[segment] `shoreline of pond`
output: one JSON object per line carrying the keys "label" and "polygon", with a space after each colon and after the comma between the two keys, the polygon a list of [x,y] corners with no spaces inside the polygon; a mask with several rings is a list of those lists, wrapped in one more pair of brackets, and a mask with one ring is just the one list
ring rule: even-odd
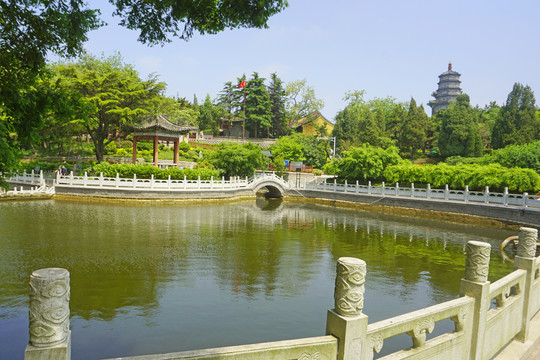
{"label": "shoreline of pond", "polygon": [[[523,225],[517,222],[494,219],[489,217],[428,209],[424,209],[359,202],[331,199],[318,197],[290,196],[283,197],[284,202],[309,204],[348,209],[359,211],[385,214],[403,217],[420,218],[469,225],[477,225],[510,230],[516,230]],[[185,206],[196,206],[202,204],[223,204],[256,200],[255,199],[263,195],[241,195],[217,198],[159,198],[140,198],[114,197],[79,195],[56,194],[51,196],[42,196],[38,198],[28,196],[18,197],[0,198],[0,201],[14,201],[21,200],[26,201],[49,200],[73,202],[95,203],[117,205],[156,206],[180,205]]]}

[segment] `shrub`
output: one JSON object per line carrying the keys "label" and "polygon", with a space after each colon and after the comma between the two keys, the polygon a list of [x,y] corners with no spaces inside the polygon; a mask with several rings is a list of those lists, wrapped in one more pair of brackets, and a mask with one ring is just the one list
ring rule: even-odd
{"label": "shrub", "polygon": [[133,146],[133,142],[128,140],[118,140],[120,141],[116,141],[117,148],[123,148],[132,150]]}
{"label": "shrub", "polygon": [[137,142],[137,150],[140,151],[146,150],[151,151],[153,150],[153,143],[147,142]]}
{"label": "shrub", "polygon": [[179,150],[185,152],[189,152],[187,151],[191,150],[191,148],[189,144],[185,142],[180,142],[179,145]]}
{"label": "shrub", "polygon": [[363,180],[361,181],[373,180],[377,181],[384,180],[383,173],[386,167],[398,164],[404,160],[399,156],[397,148],[392,146],[384,149],[366,144],[364,144],[360,147],[351,147],[349,151],[345,151],[342,159],[335,161],[335,164],[329,167],[325,167],[325,170],[332,170],[337,168],[337,175],[348,180]]}
{"label": "shrub", "polygon": [[421,166],[408,163],[403,163],[396,165],[392,165],[386,168],[384,172],[384,178],[389,182],[393,183],[398,182],[402,183],[431,184],[435,187],[442,187],[448,184],[451,188],[462,189],[468,185],[471,190],[482,190],[487,186],[496,191],[503,191],[505,187],[514,192],[536,192],[540,190],[540,175],[531,169],[509,168],[504,167],[498,164],[492,164],[483,166],[475,164],[460,164],[453,166],[443,163],[436,165],[425,165]]}
{"label": "shrub", "polygon": [[112,155],[116,154],[117,150],[117,146],[116,146],[115,142],[110,142],[110,143],[106,145],[104,151],[106,155]]}
{"label": "shrub", "polygon": [[212,176],[216,179],[220,176],[219,171],[217,170],[207,168],[187,169],[181,170],[177,168],[164,169],[160,169],[150,165],[124,164],[111,164],[104,162],[93,166],[91,173],[95,175],[102,173],[104,177],[115,177],[117,172],[121,178],[133,178],[134,174],[138,178],[145,179],[149,179],[153,174],[155,179],[167,179],[170,174],[171,179],[183,179],[185,175],[188,180],[195,180],[200,176],[201,180],[210,180]]}

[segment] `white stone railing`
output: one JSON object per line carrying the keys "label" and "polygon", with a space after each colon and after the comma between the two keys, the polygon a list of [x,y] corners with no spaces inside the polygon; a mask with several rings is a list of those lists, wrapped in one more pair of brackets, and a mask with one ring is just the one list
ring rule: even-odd
{"label": "white stone railing", "polygon": [[319,184],[311,183],[305,183],[301,186],[306,189],[361,194],[398,197],[419,198],[443,201],[455,201],[469,203],[501,204],[505,206],[536,207],[540,208],[540,196],[526,193],[520,194],[510,194],[507,187],[503,193],[491,192],[487,186],[484,191],[469,191],[468,186],[463,190],[450,190],[447,184],[444,189],[432,189],[428,183],[427,188],[415,188],[413,183],[410,187],[399,187],[398,182],[394,185],[388,186],[383,181],[381,186],[372,186],[370,181],[367,185],[359,185],[358,181],[354,184],[339,184],[334,179],[334,183],[323,183]]}
{"label": "white stone railing", "polygon": [[15,187],[11,190],[6,191],[0,188],[0,196],[16,196],[39,195],[37,194],[46,195],[50,195],[54,194],[54,187],[49,187],[44,184],[38,187],[36,186],[30,186],[27,188],[21,185],[20,187]]}
{"label": "white stone railing", "polygon": [[33,170],[32,169],[31,173],[27,173],[26,171],[21,174],[17,173],[7,178],[7,181],[16,183],[21,184],[37,185],[39,186],[44,184],[45,182],[45,178],[44,174],[42,170],[38,173],[37,173]]}
{"label": "white stone railing", "polygon": [[199,176],[197,180],[192,180],[185,178],[180,180],[172,179],[169,175],[168,179],[155,179],[153,175],[148,179],[139,179],[135,174],[133,178],[120,178],[119,174],[115,177],[104,177],[102,173],[98,176],[88,176],[86,172],[84,176],[74,176],[72,173],[67,176],[57,176],[56,185],[63,185],[81,187],[92,187],[140,190],[207,190],[230,189],[240,189],[247,188],[250,182],[248,178],[233,177],[226,181],[224,177],[216,181],[213,177],[209,180],[201,180]]}
{"label": "white stone railing", "polygon": [[[359,185],[358,181],[354,184],[339,184],[335,179],[333,183],[325,183],[305,182],[296,187],[300,189],[317,190],[334,192],[384,196],[391,197],[412,198],[470,203],[523,207],[540,208],[540,196],[526,193],[520,194],[509,193],[507,187],[503,193],[491,192],[487,186],[484,191],[469,191],[467,186],[462,190],[452,190],[446,185],[444,189],[434,189],[428,184],[426,188],[415,188],[413,183],[410,187],[399,187],[398,183],[388,186],[384,182],[379,186],[372,186],[370,181],[367,185]],[[245,189],[250,187],[254,182],[263,178],[276,181],[286,188],[295,188],[295,184],[287,182],[273,172],[257,172],[252,178],[233,177],[227,181],[226,178],[205,180],[171,179],[155,179],[152,175],[150,179],[127,178],[113,177],[96,176],[90,177],[85,172],[84,176],[74,176],[72,172],[66,176],[56,175],[56,184],[66,186],[118,188],[140,190],[149,189],[172,190],[207,190],[230,189]],[[9,178],[10,182],[40,186],[45,183],[43,171],[37,174],[33,171],[30,173],[16,174]]]}
{"label": "white stone railing", "polygon": [[[405,334],[411,338],[411,344],[408,348],[393,351],[381,359],[431,359],[435,360],[458,359],[490,359],[510,342],[535,343],[529,336],[532,318],[537,318],[540,307],[540,258],[535,258],[538,230],[530,228],[520,228],[518,250],[514,261],[515,271],[492,284],[488,280],[491,246],[487,242],[469,241],[466,247],[465,277],[461,281],[460,298],[370,324],[363,311],[366,274],[366,263],[360,259],[343,257],[337,261],[336,277],[334,293],[334,308],[327,312],[326,336],[311,338],[155,355],[146,355],[142,357],[126,357],[122,359],[205,359],[210,357],[224,359],[261,359],[276,358],[304,360],[313,359],[370,360],[384,348],[385,339]],[[30,341],[25,352],[26,359],[51,358],[62,360],[70,359],[70,334],[66,325],[58,326],[58,322],[47,324],[47,318],[39,315],[54,311],[62,315],[62,322],[69,314],[69,277],[68,271],[60,269],[43,269],[34,272],[31,277],[30,308]],[[454,322],[454,329],[428,339],[427,334],[432,333],[439,323],[449,319]],[[41,289],[50,285],[57,282],[63,291],[55,291],[55,296],[43,297]],[[38,329],[44,326],[53,329],[45,334]],[[524,354],[513,353],[515,359]]]}
{"label": "white stone railing", "polygon": [[91,187],[125,189],[140,190],[209,190],[242,189],[250,188],[252,184],[265,180],[270,180],[280,183],[283,187],[288,187],[288,183],[273,172],[258,172],[252,178],[244,177],[232,177],[227,180],[223,177],[220,179],[201,180],[200,177],[196,180],[190,180],[185,177],[179,180],[173,179],[169,176],[168,179],[155,179],[153,175],[148,179],[139,179],[135,174],[133,178],[121,178],[118,173],[115,177],[104,177],[102,173],[98,176],[88,176],[86,172],[83,176],[74,176],[72,172],[67,176],[57,176],[56,181],[56,185],[62,185],[82,187]]}

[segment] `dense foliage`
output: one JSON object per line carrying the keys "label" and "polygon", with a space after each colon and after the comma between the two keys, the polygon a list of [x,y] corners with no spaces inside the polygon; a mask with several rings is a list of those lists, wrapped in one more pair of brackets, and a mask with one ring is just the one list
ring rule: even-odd
{"label": "dense foliage", "polygon": [[241,1],[233,0],[211,1],[184,0],[180,1],[172,0],[154,1],[150,0],[115,0],[116,9],[115,15],[122,17],[120,24],[132,30],[140,30],[139,41],[151,44],[160,44],[170,41],[171,36],[187,40],[197,31],[201,34],[214,34],[226,29],[243,28],[266,28],[269,17],[283,10],[289,4],[284,0],[256,0]]}
{"label": "dense foliage", "polygon": [[132,66],[124,63],[119,55],[99,59],[89,55],[85,55],[76,63],[60,64],[55,66],[54,70],[57,77],[56,84],[67,91],[80,95],[80,109],[74,114],[73,123],[81,126],[91,138],[95,146],[96,158],[99,163],[103,160],[105,146],[116,139],[119,134],[119,130],[125,130],[136,121],[141,121],[144,116],[148,114],[152,106],[152,99],[161,94],[165,87],[164,83],[158,82],[154,76],[145,81],[141,80]]}
{"label": "dense foliage", "polygon": [[534,95],[530,86],[524,86],[520,83],[516,83],[507,98],[506,104],[502,107],[498,117],[497,117],[493,127],[492,144],[493,148],[498,149],[513,144],[525,144],[540,139],[540,119],[536,117],[536,108]]}
{"label": "dense foliage", "polygon": [[[48,110],[46,106],[51,99],[58,99],[53,95],[40,89],[39,82],[47,78],[45,58],[48,54],[55,53],[61,56],[73,57],[81,54],[88,32],[104,24],[99,17],[99,10],[89,8],[82,0],[22,0],[18,1],[0,1],[0,173],[16,164],[16,154],[19,147],[28,147],[40,141],[38,131]],[[130,29],[140,31],[139,41],[150,44],[162,44],[169,41],[171,36],[188,40],[195,31],[204,34],[213,34],[226,29],[242,27],[266,28],[269,17],[283,10],[288,4],[283,0],[234,1],[202,2],[193,0],[181,1],[120,0],[111,2],[116,8],[114,15],[121,17],[120,24]],[[191,109],[183,108],[176,112],[192,121],[196,115]],[[102,158],[101,140],[95,140],[98,160]],[[116,129],[109,129],[113,134]]]}
{"label": "dense foliage", "polygon": [[284,160],[295,161],[302,161],[306,165],[321,169],[326,164],[327,154],[329,150],[328,146],[328,142],[319,140],[314,136],[310,136],[302,134],[295,134],[288,136],[284,136],[280,138],[271,146],[270,150],[274,158],[283,158]]}
{"label": "dense foliage", "polygon": [[358,180],[365,181],[369,180],[378,181],[382,181],[385,179],[383,176],[385,169],[389,166],[398,164],[404,160],[399,156],[397,148],[392,146],[385,149],[369,145],[364,143],[361,147],[352,147],[343,153],[343,157],[335,161],[325,168],[325,172],[330,172],[342,178],[349,180]]}
{"label": "dense foliage", "polygon": [[515,167],[532,169],[540,173],[540,141],[536,141],[525,145],[513,145],[500,149],[496,150],[489,154],[487,154],[480,158],[452,157],[447,159],[446,162],[450,164],[457,164],[461,163],[468,164],[479,164],[483,165],[492,164],[499,164],[505,167]]}
{"label": "dense foliage", "polygon": [[438,144],[440,152],[443,157],[456,156],[480,156],[482,153],[482,145],[481,138],[478,131],[478,124],[475,110],[471,108],[468,94],[458,95],[456,103],[450,105],[449,109],[439,110],[436,114],[436,119],[441,122],[441,127],[438,139]]}
{"label": "dense foliage", "polygon": [[352,147],[357,147],[365,143],[386,148],[391,145],[398,146],[403,153],[409,153],[411,158],[414,158],[418,150],[426,151],[433,147],[433,136],[434,126],[431,120],[426,114],[422,105],[417,106],[413,97],[409,104],[396,102],[394,98],[374,99],[368,101],[364,100],[365,91],[354,91],[346,94],[345,99],[349,104],[337,114],[335,126],[332,135],[337,137],[337,146],[342,152]]}
{"label": "dense foliage", "polygon": [[169,175],[173,179],[184,179],[184,175],[189,180],[197,180],[199,176],[203,180],[210,180],[212,176],[216,179],[220,176],[219,170],[205,168],[187,169],[181,170],[177,168],[164,169],[160,169],[151,165],[118,164],[111,164],[106,162],[102,162],[93,166],[90,170],[90,174],[98,175],[102,172],[104,177],[116,177],[116,173],[122,178],[133,178],[135,174],[137,178],[144,179],[150,179],[153,174],[155,179],[168,179]]}
{"label": "dense foliage", "polygon": [[262,152],[260,147],[251,143],[244,144],[228,143],[221,143],[216,149],[216,151],[210,154],[210,163],[216,168],[220,170],[221,174],[227,177],[236,176],[252,176],[256,169],[265,169],[269,163],[269,159]]}
{"label": "dense foliage", "polygon": [[467,184],[471,190],[482,190],[487,186],[496,191],[503,191],[506,186],[510,191],[519,192],[536,192],[540,191],[540,175],[531,169],[507,168],[497,164],[492,164],[483,166],[475,164],[459,164],[454,166],[443,163],[436,165],[416,165],[406,162],[387,167],[384,171],[384,177],[387,181],[392,183],[399,182],[404,183],[427,184],[431,184],[436,187],[444,187],[447,183],[451,188],[458,189],[463,189]]}

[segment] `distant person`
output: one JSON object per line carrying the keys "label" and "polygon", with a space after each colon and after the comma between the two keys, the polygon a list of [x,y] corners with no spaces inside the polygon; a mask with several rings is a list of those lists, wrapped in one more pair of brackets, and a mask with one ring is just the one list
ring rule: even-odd
{"label": "distant person", "polygon": [[63,164],[61,167],[61,175],[65,176],[68,175],[68,171],[66,167]]}

